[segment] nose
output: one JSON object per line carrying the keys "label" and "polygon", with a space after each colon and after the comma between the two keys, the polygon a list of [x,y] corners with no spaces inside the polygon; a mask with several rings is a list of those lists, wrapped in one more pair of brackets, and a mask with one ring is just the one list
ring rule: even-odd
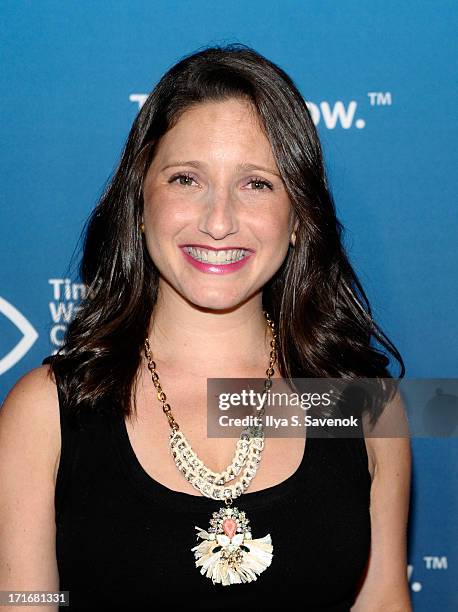
{"label": "nose", "polygon": [[209,235],[216,240],[224,239],[226,236],[239,232],[239,227],[238,216],[236,208],[236,199],[229,186],[222,186],[216,189],[209,189],[206,195],[207,200],[200,218],[198,229],[203,233]]}

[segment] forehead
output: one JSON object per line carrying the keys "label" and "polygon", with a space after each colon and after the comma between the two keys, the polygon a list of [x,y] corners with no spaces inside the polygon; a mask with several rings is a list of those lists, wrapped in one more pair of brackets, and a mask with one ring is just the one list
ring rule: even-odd
{"label": "forehead", "polygon": [[[227,159],[249,155],[250,159],[243,161],[274,161],[270,143],[263,130],[260,119],[254,106],[247,100],[233,98],[222,101],[203,102],[192,106],[183,113],[176,123],[161,139],[157,149],[156,156],[160,162],[170,155],[178,154],[182,160],[194,152],[216,156],[221,159]],[[252,155],[257,159],[251,159]]]}

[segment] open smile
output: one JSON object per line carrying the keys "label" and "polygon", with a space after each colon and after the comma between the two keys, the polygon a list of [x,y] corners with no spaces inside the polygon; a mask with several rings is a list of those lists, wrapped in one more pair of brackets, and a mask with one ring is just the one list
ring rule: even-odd
{"label": "open smile", "polygon": [[194,245],[182,245],[180,248],[188,262],[196,268],[203,272],[221,274],[237,271],[245,265],[254,253],[252,249],[238,248],[216,249]]}

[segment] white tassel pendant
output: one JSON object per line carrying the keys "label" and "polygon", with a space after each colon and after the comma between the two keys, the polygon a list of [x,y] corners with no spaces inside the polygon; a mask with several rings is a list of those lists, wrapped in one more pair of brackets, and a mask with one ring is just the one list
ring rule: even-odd
{"label": "white tassel pendant", "polygon": [[214,512],[210,521],[210,529],[206,531],[196,526],[198,532],[197,537],[203,540],[192,549],[196,560],[196,567],[200,569],[201,574],[211,579],[214,584],[218,583],[224,586],[254,581],[271,563],[273,554],[273,548],[270,534],[258,539],[252,539],[248,520],[244,513],[237,508],[226,507]]}

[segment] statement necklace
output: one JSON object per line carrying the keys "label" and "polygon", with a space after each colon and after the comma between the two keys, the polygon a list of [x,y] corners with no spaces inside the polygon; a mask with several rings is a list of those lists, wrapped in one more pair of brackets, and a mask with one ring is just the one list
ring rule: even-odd
{"label": "statement necklace", "polygon": [[[195,525],[197,532],[197,540],[203,540],[190,551],[194,553],[195,563],[201,574],[212,580],[213,584],[229,585],[254,581],[271,564],[273,547],[270,534],[253,540],[250,522],[244,512],[232,506],[233,500],[243,494],[256,474],[260,463],[264,446],[264,434],[262,421],[265,411],[265,401],[259,411],[259,420],[261,425],[248,427],[242,430],[231,464],[223,472],[214,472],[204,465],[190,445],[175,419],[159,381],[155,363],[152,358],[149,339],[145,339],[145,354],[159,400],[172,430],[169,439],[171,453],[177,467],[186,479],[204,496],[225,503],[213,513],[207,531]],[[273,323],[267,311],[263,311],[272,334],[269,366],[266,372],[267,378],[264,382],[264,393],[269,393],[272,385],[271,377],[274,373],[273,365],[276,358],[276,334]]]}

